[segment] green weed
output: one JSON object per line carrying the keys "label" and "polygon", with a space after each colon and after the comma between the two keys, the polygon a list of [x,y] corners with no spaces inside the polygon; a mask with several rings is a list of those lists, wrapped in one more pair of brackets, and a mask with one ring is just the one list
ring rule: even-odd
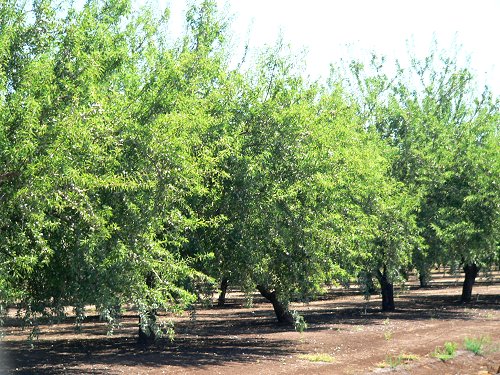
{"label": "green weed", "polygon": [[413,361],[419,360],[420,358],[421,357],[415,354],[407,354],[403,353],[396,356],[387,356],[384,362],[379,363],[377,366],[381,368],[388,368],[386,367],[394,368],[398,366],[403,364],[407,364]]}
{"label": "green weed", "polygon": [[485,347],[486,346],[490,344],[491,344],[491,338],[487,336],[482,336],[478,338],[465,338],[464,341],[464,345],[465,349],[471,352],[472,352],[476,355],[480,355],[484,353]]}
{"label": "green weed", "polygon": [[293,312],[292,310],[292,315],[294,322],[294,326],[295,330],[301,333],[308,328],[307,322],[305,321],[304,317],[295,310]]}
{"label": "green weed", "polygon": [[311,362],[323,362],[330,363],[334,361],[334,357],[329,354],[325,353],[313,353],[311,354],[303,354],[298,356],[299,359],[302,359],[307,360]]}
{"label": "green weed", "polygon": [[446,342],[443,347],[436,347],[435,351],[431,354],[432,356],[441,360],[444,361],[450,360],[456,356],[456,352],[458,345],[457,343],[453,342]]}

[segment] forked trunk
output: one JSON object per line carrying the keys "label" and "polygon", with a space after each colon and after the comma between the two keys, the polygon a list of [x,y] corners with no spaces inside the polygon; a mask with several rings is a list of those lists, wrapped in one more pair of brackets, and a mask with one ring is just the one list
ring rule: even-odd
{"label": "forked trunk", "polygon": [[272,303],[275,314],[279,323],[289,325],[293,325],[293,319],[292,315],[288,309],[283,303],[279,301],[276,295],[276,291],[271,291],[261,285],[257,285],[257,288],[260,293],[264,297]]}
{"label": "forked trunk", "polygon": [[461,300],[462,303],[471,303],[472,291],[475,280],[479,271],[479,267],[473,263],[471,264],[466,264],[464,267],[465,277],[463,285]]}
{"label": "forked trunk", "polygon": [[382,311],[395,311],[394,294],[394,290],[393,283],[389,281],[385,268],[382,274],[379,270],[377,273],[377,277],[379,281],[381,287],[382,299]]}
{"label": "forked trunk", "polygon": [[226,295],[228,284],[228,280],[227,278],[223,278],[221,282],[220,289],[221,291],[219,295],[218,300],[217,306],[219,307],[223,307],[225,305]]}

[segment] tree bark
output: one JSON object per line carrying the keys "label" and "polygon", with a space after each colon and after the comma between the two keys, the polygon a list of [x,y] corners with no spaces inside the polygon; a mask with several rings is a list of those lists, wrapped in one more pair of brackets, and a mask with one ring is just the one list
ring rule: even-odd
{"label": "tree bark", "polygon": [[139,345],[146,346],[151,345],[157,338],[155,332],[147,328],[143,328],[144,326],[151,327],[151,328],[156,325],[156,310],[148,310],[146,314],[146,322],[143,321],[144,318],[140,317],[139,325],[138,340]]}
{"label": "tree bark", "polygon": [[384,272],[377,271],[377,277],[379,281],[381,287],[382,299],[382,311],[394,311],[395,309],[394,296],[394,292],[393,283],[389,281],[386,271],[384,266]]}
{"label": "tree bark", "polygon": [[430,272],[431,271],[422,269],[420,270],[419,271],[419,280],[420,286],[421,288],[425,288],[429,286],[429,282],[431,278]]}
{"label": "tree bark", "polygon": [[289,325],[293,325],[294,320],[291,313],[283,303],[279,301],[276,295],[276,291],[271,291],[261,285],[257,285],[257,289],[261,294],[264,297],[272,303],[275,314],[279,323]]}
{"label": "tree bark", "polygon": [[[140,345],[147,346],[153,343],[157,338],[155,333],[153,329],[156,325],[156,317],[157,313],[156,309],[148,309],[144,315],[144,316],[140,315],[139,318],[138,344]],[[155,281],[153,273],[151,273],[146,276],[146,284],[148,288],[153,288]]]}
{"label": "tree bark", "polygon": [[228,280],[227,278],[223,278],[221,282],[220,288],[221,290],[220,294],[219,294],[217,306],[219,307],[223,307],[225,305],[226,295],[228,284]]}
{"label": "tree bark", "polygon": [[479,271],[479,267],[473,263],[471,264],[466,264],[464,267],[465,277],[463,285],[461,300],[461,303],[471,303],[472,291],[475,280]]}

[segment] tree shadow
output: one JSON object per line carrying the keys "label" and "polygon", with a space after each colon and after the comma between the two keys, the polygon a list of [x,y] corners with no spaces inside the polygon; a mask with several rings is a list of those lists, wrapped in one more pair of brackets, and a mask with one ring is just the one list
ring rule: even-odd
{"label": "tree shadow", "polygon": [[[290,355],[297,352],[293,347],[292,342],[287,340],[272,340],[261,338],[241,338],[236,336],[220,337],[179,338],[172,342],[165,340],[159,340],[154,344],[146,348],[138,346],[134,338],[115,338],[84,340],[54,340],[37,342],[32,350],[26,342],[11,342],[3,346],[3,351],[7,357],[11,359],[12,365],[11,372],[19,374],[35,374],[86,373],[84,369],[77,367],[83,365],[87,367],[113,365],[127,366],[131,367],[144,365],[152,368],[165,366],[178,367],[193,367],[202,368],[208,366],[224,365],[233,362],[255,362],[257,359]],[[86,372],[94,374],[105,374],[96,368]]]}
{"label": "tree shadow", "polygon": [[[254,362],[261,358],[277,358],[297,353],[297,342],[293,339],[271,339],[273,333],[292,331],[293,327],[277,325],[271,304],[259,299],[253,308],[243,308],[237,303],[223,309],[218,308],[204,309],[194,314],[194,319],[182,318],[176,325],[176,341],[161,340],[146,348],[137,345],[135,336],[137,332],[137,316],[133,311],[124,317],[122,328],[115,336],[105,336],[105,324],[91,318],[89,324],[82,329],[89,337],[75,335],[68,325],[72,320],[65,321],[66,325],[58,325],[55,339],[35,340],[33,349],[26,340],[4,342],[1,347],[0,358],[9,359],[11,372],[21,374],[104,374],[108,372],[99,369],[108,365],[160,367],[164,366],[190,368],[222,365],[234,362],[246,363]],[[422,322],[433,319],[456,320],[469,320],[473,318],[475,309],[488,310],[499,310],[500,294],[480,294],[468,305],[459,304],[460,295],[435,295],[412,293],[398,295],[396,302],[396,311],[388,313],[381,311],[379,297],[366,301],[357,293],[355,298],[345,298],[347,293],[331,293],[328,300],[312,304],[293,305],[305,318],[309,325],[308,331],[317,331],[325,329],[325,325],[360,325],[383,324],[386,318]],[[0,373],[8,373],[1,368],[7,366],[0,361]],[[82,369],[93,367],[90,371]]]}
{"label": "tree shadow", "polygon": [[460,304],[460,297],[455,295],[432,295],[401,295],[396,300],[396,310],[391,312],[383,312],[380,307],[380,301],[357,301],[327,304],[318,309],[302,312],[309,325],[309,330],[320,330],[326,324],[350,324],[355,325],[382,324],[386,318],[410,321],[423,321],[436,319],[445,320],[468,320],[473,319],[473,309],[490,310],[499,310],[500,295],[480,295],[478,299],[469,304]]}

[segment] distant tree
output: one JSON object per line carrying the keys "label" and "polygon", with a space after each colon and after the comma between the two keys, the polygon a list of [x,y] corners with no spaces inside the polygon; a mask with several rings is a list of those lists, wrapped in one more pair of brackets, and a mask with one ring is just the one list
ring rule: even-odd
{"label": "distant tree", "polygon": [[[419,218],[428,249],[427,255],[421,258],[427,267],[436,263],[449,265],[454,269],[461,267],[466,271],[461,301],[470,302],[472,287],[479,268],[488,268],[499,261],[497,246],[499,235],[498,187],[495,182],[499,176],[499,164],[498,101],[486,87],[483,93],[479,92],[472,72],[457,65],[456,58],[432,52],[425,60],[420,61],[413,59],[411,69],[421,86],[421,91],[415,91],[403,101],[403,110],[408,113],[409,125],[413,132],[415,155],[424,155],[425,165],[419,167],[413,163],[414,169],[423,170],[414,180],[422,188],[423,196]],[[407,180],[412,176],[406,171]]]}
{"label": "distant tree", "polygon": [[[425,285],[431,267],[436,264],[447,264],[454,268],[463,267],[466,273],[462,301],[469,301],[473,282],[480,266],[488,267],[497,262],[498,252],[494,244],[498,242],[498,204],[496,200],[498,189],[493,182],[498,174],[498,103],[487,89],[478,96],[472,72],[457,66],[456,59],[440,55],[434,51],[424,60],[412,59],[410,66],[404,69],[398,65],[394,76],[390,77],[384,70],[384,62],[374,57],[371,65],[372,73],[367,74],[361,63],[351,64],[353,76],[351,83],[355,97],[360,103],[361,115],[366,118],[367,127],[376,130],[384,140],[396,149],[393,159],[392,175],[406,185],[412,195],[420,199],[416,220],[425,243],[416,242],[413,255],[413,262],[420,274],[421,284]],[[485,214],[481,219],[473,213],[480,211]]]}

